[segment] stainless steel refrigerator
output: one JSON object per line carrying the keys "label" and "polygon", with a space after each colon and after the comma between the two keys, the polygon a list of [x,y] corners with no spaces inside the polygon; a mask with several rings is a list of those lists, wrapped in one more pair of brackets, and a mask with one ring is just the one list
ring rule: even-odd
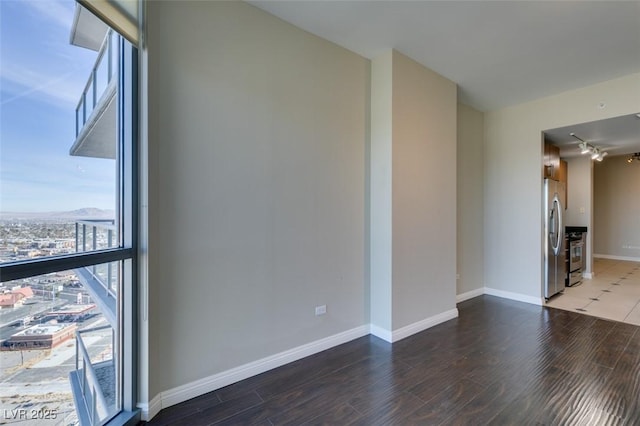
{"label": "stainless steel refrigerator", "polygon": [[564,213],[563,201],[565,197],[565,187],[563,183],[549,179],[544,179],[544,201],[545,217],[544,232],[546,241],[544,254],[545,258],[544,281],[544,297],[547,299],[565,289],[566,268],[565,237],[563,217]]}

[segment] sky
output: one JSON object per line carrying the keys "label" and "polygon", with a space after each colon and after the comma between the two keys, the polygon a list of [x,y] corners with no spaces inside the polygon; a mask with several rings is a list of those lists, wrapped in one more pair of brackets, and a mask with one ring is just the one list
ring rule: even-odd
{"label": "sky", "polygon": [[115,210],[115,193],[116,165],[114,160],[69,156],[69,150],[75,139],[75,110],[97,57],[97,52],[69,44],[75,6],[75,0],[0,0],[0,212],[36,212],[69,211],[87,207]]}

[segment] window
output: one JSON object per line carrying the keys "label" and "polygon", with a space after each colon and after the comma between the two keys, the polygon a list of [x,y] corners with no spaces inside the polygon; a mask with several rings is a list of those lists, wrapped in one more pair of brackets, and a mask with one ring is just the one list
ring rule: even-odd
{"label": "window", "polygon": [[[6,402],[3,421],[56,419],[64,424],[102,424],[132,416],[135,408],[134,380],[136,268],[137,60],[136,48],[83,7],[71,0],[51,2],[2,1],[0,17],[3,43],[0,103],[2,107],[0,189],[0,378],[5,394],[0,395]],[[12,383],[29,383],[29,392],[11,392]]]}

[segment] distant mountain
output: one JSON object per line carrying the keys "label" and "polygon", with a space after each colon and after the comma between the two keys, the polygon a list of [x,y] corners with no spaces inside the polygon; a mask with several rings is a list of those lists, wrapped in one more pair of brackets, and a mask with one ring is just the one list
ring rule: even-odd
{"label": "distant mountain", "polygon": [[90,207],[69,211],[47,212],[0,212],[0,220],[9,220],[13,219],[30,220],[42,220],[81,219],[113,219],[115,216],[115,211]]}
{"label": "distant mountain", "polygon": [[81,217],[104,218],[113,218],[115,214],[114,210],[106,210],[95,208],[89,207],[87,208],[83,208],[67,212],[58,212],[57,216],[66,217]]}

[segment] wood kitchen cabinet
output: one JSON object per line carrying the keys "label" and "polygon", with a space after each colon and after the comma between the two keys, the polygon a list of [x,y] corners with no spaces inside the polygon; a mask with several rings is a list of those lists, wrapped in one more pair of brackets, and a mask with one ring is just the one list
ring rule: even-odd
{"label": "wood kitchen cabinet", "polygon": [[563,204],[564,202],[564,208],[566,209],[568,205],[568,163],[564,160],[560,160],[557,180],[564,183],[565,188]]}
{"label": "wood kitchen cabinet", "polygon": [[544,177],[556,180],[561,180],[559,179],[560,169],[560,153],[559,147],[553,145],[546,141],[545,140],[544,147],[544,159],[543,163],[544,171]]}
{"label": "wood kitchen cabinet", "polygon": [[568,195],[567,175],[568,177],[568,166],[566,161],[560,159],[560,149],[556,146],[546,141],[545,140],[544,147],[543,172],[544,177],[559,181],[565,184],[565,193],[563,201],[565,210],[567,207]]}

